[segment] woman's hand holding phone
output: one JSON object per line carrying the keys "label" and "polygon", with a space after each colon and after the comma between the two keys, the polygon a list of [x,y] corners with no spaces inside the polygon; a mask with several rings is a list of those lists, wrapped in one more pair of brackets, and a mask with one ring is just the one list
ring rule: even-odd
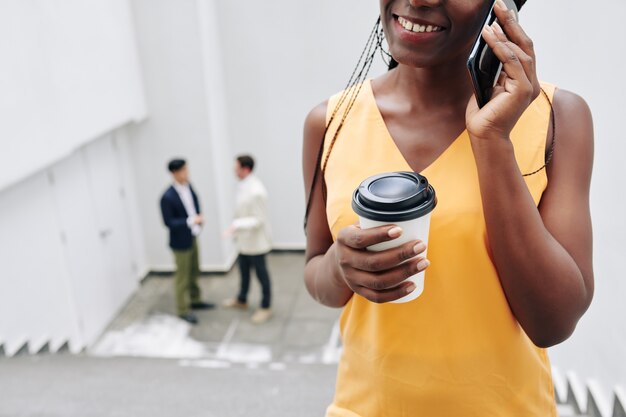
{"label": "woman's hand holding phone", "polygon": [[511,131],[523,113],[530,104],[540,93],[540,87],[536,72],[534,47],[531,40],[519,24],[514,13],[508,10],[502,2],[498,1],[494,8],[498,21],[491,26],[486,26],[481,33],[483,37],[496,56],[503,64],[503,68],[490,100],[483,108],[479,108],[474,97],[470,99],[466,114],[466,125],[470,138],[490,140],[497,139],[508,139]]}

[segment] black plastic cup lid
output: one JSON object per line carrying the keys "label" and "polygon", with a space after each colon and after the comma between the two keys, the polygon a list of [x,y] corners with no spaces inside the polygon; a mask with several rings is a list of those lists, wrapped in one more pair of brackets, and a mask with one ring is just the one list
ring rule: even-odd
{"label": "black plastic cup lid", "polygon": [[419,218],[428,214],[435,208],[437,201],[434,188],[430,185],[425,177],[413,172],[392,172],[372,176],[363,181],[353,194],[352,207],[357,215],[371,220],[385,222],[394,222],[407,221]]}

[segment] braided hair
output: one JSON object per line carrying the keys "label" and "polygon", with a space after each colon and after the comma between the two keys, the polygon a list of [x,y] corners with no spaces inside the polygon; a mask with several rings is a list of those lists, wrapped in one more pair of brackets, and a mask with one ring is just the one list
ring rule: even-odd
{"label": "braided hair", "polygon": [[[340,97],[330,116],[325,128],[322,141],[317,156],[314,175],[309,191],[305,212],[304,227],[306,232],[307,222],[312,203],[312,196],[317,182],[321,175],[323,196],[326,200],[326,187],[324,177],[325,169],[333,147],[337,139],[345,121],[349,113],[357,99],[364,81],[366,80],[372,65],[377,54],[379,53],[390,70],[396,67],[398,64],[382,46],[384,38],[384,33],[381,24],[381,17],[379,16],[371,32],[345,88],[342,92]],[[345,103],[345,108],[342,114],[338,125],[333,134],[326,157],[322,160],[324,153],[324,144],[330,127],[338,116],[339,111]]]}

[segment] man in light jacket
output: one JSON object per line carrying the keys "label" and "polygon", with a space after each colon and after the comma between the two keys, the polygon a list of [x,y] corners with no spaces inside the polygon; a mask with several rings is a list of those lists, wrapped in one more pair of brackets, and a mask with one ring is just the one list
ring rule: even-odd
{"label": "man in light jacket", "polygon": [[270,232],[267,208],[267,191],[259,179],[253,174],[254,160],[251,156],[243,155],[236,158],[235,173],[239,180],[236,198],[235,213],[235,219],[225,234],[234,236],[239,252],[238,262],[241,276],[240,294],[235,298],[227,300],[223,304],[228,307],[247,309],[247,300],[250,283],[250,271],[253,266],[262,289],[262,298],[261,307],[252,315],[252,322],[259,324],[267,321],[271,316],[271,288],[270,277],[267,269],[265,255],[270,252],[271,248]]}

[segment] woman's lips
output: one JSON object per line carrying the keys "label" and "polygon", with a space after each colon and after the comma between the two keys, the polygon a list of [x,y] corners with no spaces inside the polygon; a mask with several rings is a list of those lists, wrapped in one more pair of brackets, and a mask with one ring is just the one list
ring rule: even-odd
{"label": "woman's lips", "polygon": [[417,22],[405,17],[394,15],[394,25],[398,35],[401,40],[412,43],[421,42],[433,41],[441,35],[447,28],[424,21]]}

